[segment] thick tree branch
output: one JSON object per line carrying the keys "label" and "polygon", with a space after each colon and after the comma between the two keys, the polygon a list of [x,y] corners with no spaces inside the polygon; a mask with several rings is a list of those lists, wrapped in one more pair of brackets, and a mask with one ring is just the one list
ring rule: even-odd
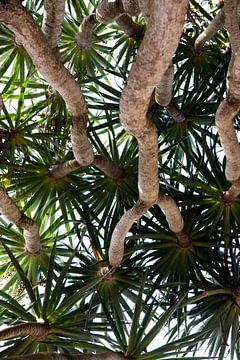
{"label": "thick tree branch", "polygon": [[169,195],[160,193],[157,202],[158,205],[164,213],[170,229],[172,231],[175,233],[178,233],[182,231],[184,226],[184,221],[182,217],[178,207],[176,203]]}
{"label": "thick tree branch", "polygon": [[206,42],[210,40],[224,25],[225,21],[225,14],[223,9],[221,9],[207,27],[197,38],[195,42],[195,49],[196,53],[201,53],[202,50]]}
{"label": "thick tree branch", "polygon": [[[237,181],[240,176],[240,147],[233,124],[234,117],[235,117],[240,109],[240,32],[238,27],[238,35],[237,37],[235,26],[232,31],[229,24],[230,40],[233,38],[234,43],[231,60],[229,65],[228,76],[227,96],[220,105],[216,113],[216,124],[220,139],[226,158],[226,167],[225,172],[227,179],[231,182]],[[232,14],[225,11],[226,23],[231,23]]]}
{"label": "thick tree branch", "polygon": [[116,19],[116,22],[122,31],[124,31],[127,36],[131,38],[133,38],[140,37],[142,33],[142,28],[140,25],[133,21],[131,17],[126,14],[123,14]]}
{"label": "thick tree branch", "polygon": [[170,102],[167,106],[166,108],[169,114],[173,119],[175,122],[180,123],[184,122],[187,119],[184,113],[177,108],[173,102]]}
{"label": "thick tree branch", "polygon": [[124,244],[125,238],[128,232],[135,221],[141,218],[146,211],[154,204],[150,203],[147,204],[140,200],[138,200],[134,206],[124,214],[116,226],[113,232],[111,240],[111,244],[109,250],[109,262],[112,267],[117,268],[121,263],[124,253]]}
{"label": "thick tree branch", "polygon": [[44,12],[43,17],[42,30],[44,34],[48,40],[48,42],[51,48],[55,48],[58,44],[61,33],[61,25],[64,18],[65,2],[65,0],[44,0]]}
{"label": "thick tree branch", "polygon": [[5,216],[8,221],[22,228],[25,241],[25,248],[28,253],[32,255],[35,255],[41,252],[41,245],[38,226],[34,222],[33,220],[27,217],[21,213],[15,204],[12,200],[8,195],[6,191],[0,187],[0,211],[4,217]]}
{"label": "thick tree branch", "polygon": [[[127,36],[132,37],[137,37],[142,31],[141,26],[134,22],[126,13],[130,14],[128,15],[134,14],[134,15],[139,13],[139,9],[137,4],[135,0],[126,0],[123,2],[120,0],[112,0],[114,1],[103,0],[98,6],[96,10],[96,19],[101,23],[105,23],[107,24],[116,21],[120,28],[125,32]],[[125,4],[126,10],[124,7]]]}
{"label": "thick tree branch", "polygon": [[235,199],[240,195],[240,179],[234,181],[229,189],[223,193],[222,198],[223,201],[227,203],[229,203],[233,201]]}
{"label": "thick tree branch", "polygon": [[159,105],[163,106],[167,106],[171,102],[172,96],[172,89],[174,77],[174,70],[173,63],[171,62],[167,69],[163,75],[163,76],[160,83],[155,87],[155,100]]}
{"label": "thick tree branch", "polygon": [[8,357],[9,360],[126,360],[128,359],[122,355],[124,354],[119,353],[115,353],[111,352],[98,354],[86,354],[74,355],[45,352],[43,353],[37,353],[28,355],[12,356]]}
{"label": "thick tree branch", "polygon": [[[92,164],[93,165],[99,168],[101,171],[114,180],[122,179],[124,177],[125,173],[124,169],[118,165],[113,162],[110,158],[105,157],[101,155],[95,155],[94,160]],[[49,173],[51,177],[57,180],[62,178],[81,167],[76,160],[70,160],[62,164],[54,165],[52,165],[49,169]]]}
{"label": "thick tree branch", "polygon": [[158,153],[157,132],[155,127],[151,121],[147,117],[148,108],[153,90],[160,83],[177,47],[181,34],[188,5],[188,0],[182,0],[177,3],[165,0],[161,1],[155,0],[140,0],[139,3],[141,10],[147,20],[147,27],[145,35],[130,73],[127,85],[123,91],[120,102],[120,120],[123,126],[128,133],[136,137],[139,148],[139,166],[138,177],[139,199],[137,203],[125,214],[121,218],[113,232],[109,250],[109,261],[111,266],[116,267],[120,264],[124,250],[124,240],[127,233],[135,220],[139,219],[150,206],[157,202],[159,189],[158,170]]}
{"label": "thick tree branch", "polygon": [[61,95],[66,102],[72,115],[73,120],[73,125],[71,133],[73,138],[72,145],[74,155],[79,164],[86,166],[92,163],[94,158],[94,154],[86,133],[87,111],[86,104],[81,91],[73,76],[68,71],[54,54],[48,45],[43,34],[31,16],[21,5],[13,3],[9,0],[6,0],[5,4],[0,3],[0,21],[10,29],[20,40],[22,44],[32,59],[37,68],[49,84],[55,88]]}
{"label": "thick tree branch", "polygon": [[240,42],[239,35],[239,29],[238,14],[237,16],[238,10],[238,0],[225,0],[223,9],[225,14],[225,24],[230,35],[231,47],[233,52],[235,52],[238,50]]}
{"label": "thick tree branch", "polygon": [[14,326],[4,329],[0,331],[0,340],[4,340],[15,337],[22,336],[30,336],[36,338],[44,338],[48,336],[48,332],[49,330],[47,325],[42,323],[36,323],[27,323]]}
{"label": "thick tree branch", "polygon": [[76,41],[79,48],[83,50],[88,49],[91,47],[92,37],[92,32],[94,27],[98,22],[94,13],[84,18],[79,28],[79,31],[77,35],[76,36]]}

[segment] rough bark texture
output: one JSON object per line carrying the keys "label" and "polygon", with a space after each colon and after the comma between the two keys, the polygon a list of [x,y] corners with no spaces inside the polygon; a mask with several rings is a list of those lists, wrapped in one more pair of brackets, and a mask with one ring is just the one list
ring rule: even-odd
{"label": "rough bark texture", "polygon": [[169,226],[170,230],[176,233],[178,233],[182,231],[184,226],[184,222],[180,212],[177,205],[173,199],[169,196],[166,194],[160,194],[157,203],[158,205],[164,213]]}
{"label": "rough bark texture", "polygon": [[120,120],[123,126],[128,133],[136,137],[139,148],[139,161],[138,178],[139,200],[127,213],[122,216],[113,233],[109,250],[109,262],[113,267],[117,267],[121,262],[124,251],[124,240],[127,233],[135,220],[139,219],[158,199],[159,184],[158,175],[158,153],[157,132],[154,125],[147,116],[148,108],[153,90],[160,82],[168,66],[177,47],[181,34],[188,5],[188,1],[184,0],[176,2],[164,0],[160,1],[156,0],[139,0],[139,6],[147,21],[147,27],[145,35],[137,55],[136,60],[131,69],[127,85],[123,91],[120,102]]}
{"label": "rough bark texture", "polygon": [[206,42],[210,40],[216,33],[218,31],[223,27],[225,22],[225,18],[224,9],[221,9],[216,15],[215,17],[210,23],[207,27],[197,38],[195,42],[195,51],[200,54]]}
{"label": "rough bark texture", "polygon": [[129,15],[132,16],[136,16],[140,14],[140,8],[138,2],[138,0],[122,0],[123,7],[125,12]]}
{"label": "rough bark texture", "polygon": [[116,164],[109,158],[99,155],[95,155],[94,162],[93,160],[93,165],[95,165],[97,167],[108,176],[114,180],[118,180],[124,178],[125,174],[125,173],[124,169]]}
{"label": "rough bark texture", "polygon": [[116,22],[122,31],[124,31],[127,36],[131,38],[139,37],[142,33],[142,27],[138,24],[133,21],[131,17],[130,18],[127,14],[123,14],[116,19]]}
{"label": "rough bark texture", "polygon": [[[125,173],[124,169],[116,164],[109,158],[105,157],[101,155],[95,155],[94,160],[92,165],[94,165],[101,170],[101,171],[114,180],[122,179],[124,177]],[[76,160],[70,160],[62,164],[54,165],[49,168],[49,175],[56,180],[64,177],[71,173],[71,172],[80,168],[82,168],[81,167]]]}
{"label": "rough bark texture", "polygon": [[118,17],[123,14],[124,14],[124,11],[121,0],[112,0],[111,2],[108,0],[103,0],[98,6],[96,10],[96,19],[101,23],[107,23],[105,24],[111,23]]}
{"label": "rough bark texture", "polygon": [[123,2],[120,0],[112,0],[111,2],[108,0],[103,0],[98,6],[96,10],[96,19],[101,23],[105,23],[107,24],[116,21],[120,28],[125,32],[128,37],[136,37],[140,35],[142,31],[141,26],[134,22],[126,13],[134,13],[138,12],[135,1],[133,0],[129,1],[125,1],[127,8],[131,12],[126,11],[123,6]]}
{"label": "rough bark texture", "polygon": [[53,178],[57,180],[58,179],[60,179],[66,176],[75,170],[79,169],[81,167],[76,160],[69,160],[64,163],[55,165],[52,165],[49,169],[49,175]]}
{"label": "rough bark texture", "polygon": [[173,63],[171,62],[167,69],[163,75],[163,76],[160,83],[156,86],[155,91],[155,100],[159,105],[163,106],[167,106],[171,102],[172,96],[172,89],[174,77],[174,70]]}
{"label": "rough bark texture", "polygon": [[6,1],[6,4],[0,3],[0,21],[8,27],[20,40],[26,50],[29,54],[37,68],[49,84],[55,88],[61,95],[66,102],[73,118],[73,125],[72,134],[74,138],[73,142],[73,151],[77,161],[82,165],[88,165],[92,163],[94,158],[93,150],[87,137],[86,131],[87,109],[86,104],[79,87],[72,76],[54,54],[47,43],[43,34],[29,13],[19,4]]}
{"label": "rough bark texture", "polygon": [[[228,76],[228,84],[227,95],[220,105],[216,113],[216,124],[220,139],[226,158],[226,167],[225,172],[227,179],[231,182],[237,181],[240,176],[240,147],[233,124],[234,117],[236,116],[240,108],[240,32],[238,27],[238,37],[236,33],[237,30],[235,26],[231,27],[231,23],[237,21],[230,19],[237,17],[226,11],[225,14],[225,20],[229,27],[230,36],[230,40],[232,43],[232,37],[234,42],[231,61],[229,65]],[[232,10],[231,5],[229,10]]]}
{"label": "rough bark texture", "polygon": [[239,46],[240,39],[239,38],[239,31],[238,14],[237,16],[238,10],[238,0],[225,0],[224,5],[225,20],[225,24],[230,35],[231,47],[233,52],[235,52],[238,50]]}
{"label": "rough bark texture", "polygon": [[171,102],[166,108],[170,116],[172,117],[174,121],[178,123],[182,123],[182,122],[186,121],[186,116],[174,105],[175,104]]}
{"label": "rough bark texture", "polygon": [[23,230],[23,234],[25,241],[25,249],[30,255],[35,255],[41,252],[41,245],[38,226],[34,222],[33,220],[27,217],[21,213],[15,204],[12,200],[8,195],[5,190],[0,187],[0,211],[3,216],[5,216],[8,221],[22,228]]}
{"label": "rough bark texture", "polygon": [[54,353],[50,353],[44,352],[46,353],[38,353],[29,355],[13,356],[8,357],[9,360],[127,360],[126,356],[125,358],[121,353],[109,353],[111,352],[99,354],[86,354],[74,355]]}
{"label": "rough bark texture", "polygon": [[84,18],[79,28],[79,31],[77,35],[76,36],[76,42],[80,49],[85,50],[90,48],[91,47],[92,37],[92,32],[93,28],[98,22],[94,13]]}
{"label": "rough bark texture", "polygon": [[43,17],[42,30],[47,39],[49,44],[51,48],[55,48],[58,44],[61,33],[61,25],[64,18],[65,2],[65,0],[44,0],[44,12]]}
{"label": "rough bark texture", "polygon": [[118,223],[113,232],[111,240],[111,244],[109,250],[109,262],[111,266],[115,268],[120,265],[124,254],[124,244],[125,238],[127,234],[134,222],[140,218],[154,203],[145,203],[140,200],[138,200],[136,204],[129,210],[124,214]]}
{"label": "rough bark texture", "polygon": [[0,331],[0,340],[4,340],[15,337],[22,336],[30,336],[36,338],[43,338],[47,337],[48,333],[48,328],[45,324],[39,323],[25,323],[27,324],[22,324],[7,328]]}

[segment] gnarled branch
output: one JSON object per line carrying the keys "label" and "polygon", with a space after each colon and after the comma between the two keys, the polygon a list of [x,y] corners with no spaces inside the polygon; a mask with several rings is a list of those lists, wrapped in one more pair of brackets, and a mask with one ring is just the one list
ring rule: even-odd
{"label": "gnarled branch", "polygon": [[88,165],[92,163],[94,159],[92,147],[87,137],[86,129],[87,113],[87,107],[81,91],[73,76],[68,71],[49,47],[42,32],[31,16],[20,4],[6,0],[4,4],[0,3],[0,21],[8,27],[20,40],[22,44],[32,59],[34,64],[49,84],[55,88],[61,95],[66,102],[72,115],[72,119],[73,124],[71,132],[73,138],[72,143],[73,151],[77,161],[82,165]]}
{"label": "gnarled branch", "polygon": [[8,221],[22,228],[25,241],[25,248],[28,253],[32,255],[35,255],[41,252],[41,245],[38,226],[33,220],[21,213],[15,204],[4,189],[0,187],[0,211],[4,217],[5,216]]}
{"label": "gnarled branch", "polygon": [[165,0],[160,2],[156,0],[152,0],[144,1],[139,1],[140,8],[147,20],[147,27],[145,35],[130,73],[127,85],[123,91],[120,102],[120,120],[123,126],[128,133],[136,137],[139,148],[139,166],[138,177],[139,199],[137,203],[127,213],[122,216],[113,233],[109,250],[109,261],[111,266],[115,267],[119,265],[123,256],[124,242],[125,237],[133,222],[143,215],[145,211],[157,201],[159,188],[158,171],[158,155],[157,133],[154,125],[147,116],[148,108],[153,88],[159,84],[170,62],[178,44],[181,34],[184,22],[184,18],[187,11],[188,1],[183,0],[176,4],[172,1]]}
{"label": "gnarled branch", "polygon": [[7,329],[0,330],[0,340],[4,340],[15,337],[22,336],[30,336],[36,338],[46,338],[48,335],[49,328],[46,324],[40,323],[34,322],[36,323],[26,323],[6,328]]}
{"label": "gnarled branch", "polygon": [[61,33],[61,25],[64,18],[65,2],[65,0],[44,0],[44,10],[43,17],[42,30],[47,39],[49,44],[51,48],[55,48],[58,44]]}

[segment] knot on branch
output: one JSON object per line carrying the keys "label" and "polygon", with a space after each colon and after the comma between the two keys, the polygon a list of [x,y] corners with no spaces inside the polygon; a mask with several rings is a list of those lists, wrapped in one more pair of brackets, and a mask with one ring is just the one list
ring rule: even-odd
{"label": "knot on branch", "polygon": [[175,233],[177,237],[177,242],[178,246],[182,249],[190,248],[192,244],[192,242],[190,236],[188,235],[182,230],[182,231]]}

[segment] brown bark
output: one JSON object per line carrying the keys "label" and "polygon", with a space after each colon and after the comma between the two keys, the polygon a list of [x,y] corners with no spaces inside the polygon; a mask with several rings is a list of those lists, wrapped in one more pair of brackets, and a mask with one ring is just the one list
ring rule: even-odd
{"label": "brown bark", "polygon": [[121,263],[124,251],[124,240],[127,233],[135,220],[139,219],[158,199],[159,184],[158,175],[158,153],[157,132],[155,127],[147,116],[148,108],[153,90],[160,82],[170,62],[177,47],[181,34],[188,5],[188,0],[182,0],[177,3],[173,1],[165,0],[160,2],[157,0],[139,0],[139,4],[142,12],[147,20],[147,28],[135,61],[130,72],[127,85],[123,91],[120,102],[120,120],[123,126],[128,133],[136,137],[139,148],[139,164],[138,177],[139,199],[137,203],[126,213],[121,218],[113,232],[109,250],[109,261],[111,266],[116,267]]}
{"label": "brown bark", "polygon": [[221,9],[207,27],[197,38],[195,42],[195,49],[196,53],[201,53],[202,50],[206,42],[210,40],[215,34],[218,31],[223,27],[225,22],[225,18],[224,9]]}
{"label": "brown bark", "polygon": [[8,195],[5,190],[0,187],[0,211],[4,217],[5,216],[8,221],[22,228],[23,230],[23,234],[25,241],[25,249],[29,254],[34,255],[41,253],[41,245],[38,226],[34,222],[33,220],[27,217],[21,213],[15,204],[12,200]]}
{"label": "brown bark", "polygon": [[[225,16],[225,21],[228,27],[230,34],[230,41],[233,42],[232,57],[229,66],[228,72],[227,95],[220,105],[216,113],[216,126],[226,158],[226,168],[225,170],[226,178],[231,182],[237,181],[240,176],[240,147],[233,124],[234,117],[235,117],[240,109],[240,34],[239,27],[237,30],[235,25],[230,23],[236,23],[236,20],[232,13],[228,12],[232,10],[232,6],[228,7],[226,7]],[[228,6],[228,1],[224,6]],[[230,3],[231,6],[234,3]],[[236,1],[235,6],[236,8]]]}
{"label": "brown bark", "polygon": [[222,194],[222,201],[226,203],[230,203],[231,202],[235,199],[240,195],[240,179],[239,179],[235,181],[234,181],[229,189]]}
{"label": "brown bark", "polygon": [[132,20],[133,19],[126,14],[123,14],[116,19],[116,22],[122,31],[124,31],[127,36],[131,38],[133,38],[140,37],[142,33],[142,27],[138,24]]}
{"label": "brown bark", "polygon": [[132,16],[136,16],[140,14],[140,8],[138,2],[138,0],[122,0],[123,7],[125,12],[129,15]]}
{"label": "brown bark", "polygon": [[172,89],[174,77],[174,69],[172,61],[170,64],[163,75],[163,76],[160,83],[155,87],[155,100],[159,105],[163,106],[167,106],[171,102],[172,96]]}
{"label": "brown bark", "polygon": [[164,213],[170,229],[172,231],[175,233],[178,233],[182,231],[184,226],[184,221],[182,217],[178,207],[176,203],[169,195],[165,194],[159,194],[159,197],[157,201],[158,206],[159,206]]}
{"label": "brown bark", "polygon": [[230,35],[231,47],[233,52],[235,52],[238,50],[240,42],[239,35],[240,34],[239,30],[239,26],[238,15],[237,16],[238,10],[238,0],[225,0],[224,5],[225,20],[225,24]]}
{"label": "brown bark", "polygon": [[92,37],[92,32],[93,28],[98,22],[94,13],[84,18],[80,26],[78,34],[76,36],[76,42],[80,49],[85,50],[90,48],[91,47]]}
{"label": "brown bark", "polygon": [[134,222],[140,218],[154,203],[146,203],[140,200],[138,200],[134,206],[123,215],[118,223],[115,228],[112,235],[111,242],[108,255],[109,255],[109,263],[113,268],[117,268],[120,264],[122,260],[124,253],[124,244],[125,238],[127,234]]}
{"label": "brown bark", "polygon": [[46,338],[48,335],[48,328],[46,324],[40,323],[26,323],[7,328],[0,331],[0,340],[4,340],[15,337],[22,336],[30,336],[36,338]]}
{"label": "brown bark", "polygon": [[191,247],[192,244],[190,236],[188,235],[183,231],[180,231],[182,232],[176,233],[177,238],[177,242],[178,246],[182,249],[185,249]]}
{"label": "brown bark", "polygon": [[127,358],[121,353],[115,353],[111,352],[98,354],[85,354],[75,355],[63,354],[55,353],[46,352],[42,353],[37,353],[28,355],[12,356],[8,357],[9,360],[127,360]]}
{"label": "brown bark", "polygon": [[101,171],[114,180],[118,180],[124,178],[125,174],[125,173],[124,169],[116,164],[109,158],[105,157],[101,155],[95,155],[94,162],[93,160],[93,165],[94,165],[100,169]]}
{"label": "brown bark", "polygon": [[118,17],[123,14],[124,14],[124,11],[121,0],[112,0],[110,3],[109,0],[102,0],[100,4],[98,6],[96,10],[96,18],[100,23],[104,23],[106,24],[111,23]]}
{"label": "brown bark", "polygon": [[65,2],[65,0],[44,0],[44,10],[43,17],[42,30],[47,39],[49,44],[51,48],[55,48],[58,44],[61,33],[61,25],[64,18]]}
{"label": "brown bark", "polygon": [[73,151],[77,161],[82,165],[88,165],[93,162],[94,156],[92,148],[87,136],[86,130],[87,110],[86,104],[81,91],[73,76],[68,71],[49,47],[43,34],[31,16],[20,4],[6,0],[6,2],[0,4],[0,21],[10,29],[20,40],[24,47],[31,57],[34,64],[49,84],[55,88],[61,95],[66,102],[73,118],[73,127],[71,132],[74,138],[73,143]]}
{"label": "brown bark", "polygon": [[[92,164],[93,165],[99,168],[101,171],[114,180],[122,179],[124,177],[125,173],[124,169],[116,164],[109,158],[105,157],[101,155],[95,155],[94,160]],[[80,168],[82,168],[81,167],[76,160],[70,160],[62,164],[54,165],[52,165],[49,169],[49,175],[56,180],[64,177],[71,173],[71,172]]]}
{"label": "brown bark", "polygon": [[176,123],[183,123],[187,119],[185,115],[173,104],[175,103],[170,102],[168,106],[166,108],[169,114],[173,119]]}

